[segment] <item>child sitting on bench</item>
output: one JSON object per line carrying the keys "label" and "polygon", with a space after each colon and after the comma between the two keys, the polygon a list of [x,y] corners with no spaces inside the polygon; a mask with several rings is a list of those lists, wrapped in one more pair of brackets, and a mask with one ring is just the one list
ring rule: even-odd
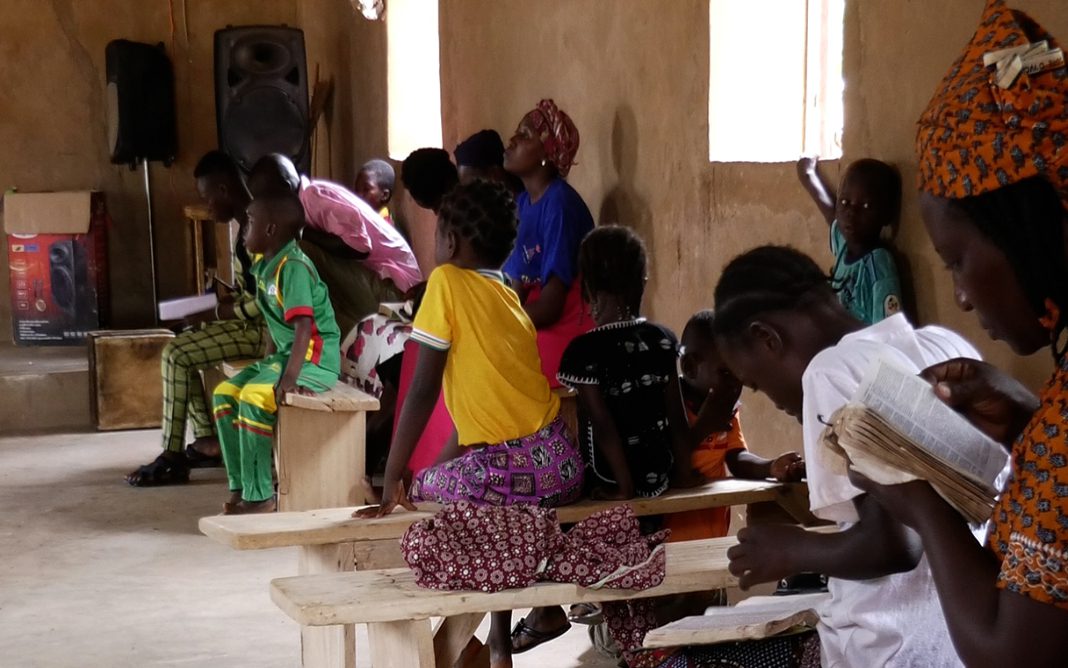
{"label": "child sitting on bench", "polygon": [[273,434],[278,405],[283,403],[287,392],[310,394],[331,389],[338,380],[340,367],[340,335],[326,289],[312,263],[297,245],[297,234],[304,222],[303,206],[294,193],[256,198],[248,207],[249,221],[244,241],[250,253],[259,254],[251,268],[256,281],[256,302],[267,323],[270,339],[265,359],[247,367],[233,378],[218,385],[214,392],[214,414],[232,498],[224,507],[224,514],[262,513],[275,511],[272,459]]}
{"label": "child sitting on bench", "polygon": [[[729,472],[735,478],[758,479],[772,478],[784,482],[800,480],[804,475],[804,462],[797,452],[787,452],[773,459],[765,459],[748,451],[741,429],[739,403],[742,385],[724,365],[714,342],[714,311],[702,310],[692,316],[683,330],[680,351],[680,380],[683,401],[689,423],[688,445],[691,449],[691,466],[702,479],[708,481],[726,478]],[[727,536],[730,523],[730,507],[711,509],[674,514],[665,518],[665,526],[673,531],[669,541],[674,542]]]}
{"label": "child sitting on bench", "polygon": [[[628,228],[612,225],[595,228],[583,239],[577,256],[583,296],[596,327],[572,340],[562,355],[558,377],[560,382],[577,390],[580,413],[580,439],[594,487],[592,497],[613,500],[659,496],[671,486],[693,486],[697,481],[689,467],[689,453],[685,446],[687,427],[682,407],[677,365],[677,339],[669,329],[641,318],[640,311],[646,280],[646,252],[643,240]],[[513,652],[527,651],[566,632],[570,625],[561,607],[537,608],[515,626],[512,637]]]}
{"label": "child sitting on bench", "polygon": [[[436,258],[439,266],[433,271],[413,326],[412,338],[421,345],[415,378],[402,406],[400,420],[388,458],[381,506],[357,511],[357,517],[386,515],[399,505],[414,509],[410,499],[443,503],[465,500],[491,505],[525,504],[553,507],[576,501],[582,493],[583,461],[574,438],[559,415],[560,404],[541,371],[534,326],[520,304],[518,295],[505,284],[500,268],[514,244],[517,223],[513,198],[500,184],[478,181],[453,189],[441,202],[436,237]],[[442,389],[457,432],[440,456],[437,464],[415,474],[409,496],[402,479],[410,456]],[[510,612],[494,613],[489,640],[493,667],[511,666],[508,632]]]}

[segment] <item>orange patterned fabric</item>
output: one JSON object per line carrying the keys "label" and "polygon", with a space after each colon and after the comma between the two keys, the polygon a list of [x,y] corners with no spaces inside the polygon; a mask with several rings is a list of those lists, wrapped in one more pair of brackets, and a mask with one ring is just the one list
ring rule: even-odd
{"label": "orange patterned fabric", "polygon": [[955,199],[986,193],[1033,176],[1043,176],[1053,184],[1068,203],[1068,71],[1063,67],[1031,74],[1023,73],[1005,90],[996,84],[994,66],[983,66],[984,53],[1049,39],[1051,49],[1056,47],[1054,40],[1025,13],[1007,8],[1002,0],[988,0],[980,25],[964,52],[953,65],[920,118],[917,139],[920,189],[935,195]]}
{"label": "orange patterned fabric", "polygon": [[1012,476],[993,511],[989,546],[1002,562],[997,586],[1068,610],[1068,360],[1062,360],[1057,371],[1047,384],[1041,396],[1041,406],[1014,446]]}
{"label": "orange patterned fabric", "polygon": [[561,177],[566,177],[574,163],[579,144],[579,134],[577,128],[570,117],[558,107],[552,99],[543,99],[529,114],[543,144],[546,157],[557,169]]}

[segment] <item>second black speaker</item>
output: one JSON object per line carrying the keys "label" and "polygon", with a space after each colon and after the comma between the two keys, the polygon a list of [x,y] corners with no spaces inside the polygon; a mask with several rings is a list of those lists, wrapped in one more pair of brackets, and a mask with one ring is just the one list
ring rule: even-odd
{"label": "second black speaker", "polygon": [[281,26],[245,26],[225,28],[216,32],[214,43],[214,65],[218,138],[220,148],[233,157],[244,170],[249,170],[257,159],[268,153],[280,153],[290,158],[302,174],[308,174],[310,166],[310,153],[308,119],[308,89],[304,38],[302,30]]}

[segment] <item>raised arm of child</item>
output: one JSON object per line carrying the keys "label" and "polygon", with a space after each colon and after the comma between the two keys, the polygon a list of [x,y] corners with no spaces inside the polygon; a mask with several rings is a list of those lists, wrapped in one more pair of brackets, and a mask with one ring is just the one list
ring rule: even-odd
{"label": "raised arm of child", "polygon": [[834,222],[836,214],[836,196],[828,185],[819,174],[816,158],[807,156],[801,158],[796,165],[797,172],[800,182],[816,204],[829,226]]}
{"label": "raised arm of child", "polygon": [[390,513],[399,505],[414,511],[415,507],[408,499],[403,482],[408,461],[433,411],[441,391],[443,374],[448,356],[448,350],[438,350],[421,344],[414,377],[402,407],[397,428],[387,459],[381,505],[356,510],[352,516],[362,518],[381,517]]}
{"label": "raised arm of child", "polygon": [[594,494],[596,498],[608,500],[624,500],[632,498],[635,493],[632,473],[626,460],[620,436],[598,385],[577,385],[578,400],[591,421],[595,446],[604,457],[618,486],[613,490],[595,490]]}
{"label": "raised arm of child", "polygon": [[308,348],[312,336],[313,320],[312,316],[302,315],[293,318],[290,322],[294,331],[294,338],[290,353],[280,377],[275,386],[274,391],[276,405],[284,405],[286,393],[315,394],[312,390],[296,385],[303,365],[305,352]]}

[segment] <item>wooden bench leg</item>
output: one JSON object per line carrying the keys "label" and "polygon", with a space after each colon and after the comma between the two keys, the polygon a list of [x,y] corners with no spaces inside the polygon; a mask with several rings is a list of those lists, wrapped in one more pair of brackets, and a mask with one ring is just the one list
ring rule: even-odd
{"label": "wooden bench leg", "polygon": [[382,622],[368,624],[368,631],[371,654],[371,665],[375,668],[434,668],[435,662],[433,637],[431,631],[431,623],[429,619],[406,621]]}
{"label": "wooden bench leg", "polygon": [[464,649],[470,642],[475,632],[485,617],[486,613],[472,613],[444,618],[438,626],[434,633],[433,642],[436,666],[440,668],[452,668]]}
{"label": "wooden bench leg", "polygon": [[[355,625],[335,625],[318,627],[301,627],[301,647],[302,665],[306,668],[355,668],[356,652]],[[344,544],[304,546],[300,548],[298,571],[299,575],[353,571],[354,567],[353,544]]]}
{"label": "wooden bench leg", "polygon": [[283,511],[300,511],[361,505],[365,501],[360,483],[365,467],[366,413],[362,411],[348,412],[315,411],[282,405],[279,410],[276,432],[276,465],[278,473],[278,510]]}

